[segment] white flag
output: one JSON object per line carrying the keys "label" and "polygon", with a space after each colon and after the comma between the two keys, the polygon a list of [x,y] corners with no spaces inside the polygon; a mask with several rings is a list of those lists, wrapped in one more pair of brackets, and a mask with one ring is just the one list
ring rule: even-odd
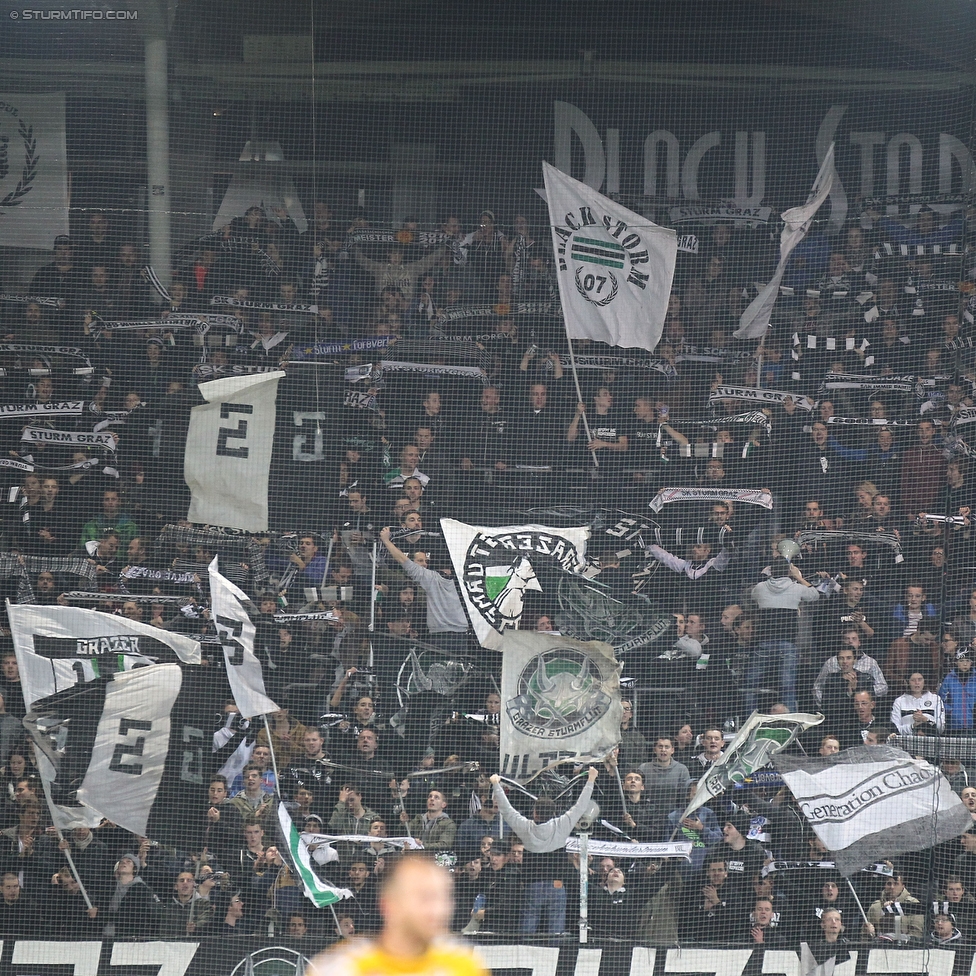
{"label": "white flag", "polygon": [[68,190],[65,130],[65,99],[63,94],[0,94],[0,103],[5,108],[0,113],[0,246],[51,250],[56,236],[68,234]]}
{"label": "white flag", "polygon": [[198,388],[209,403],[192,409],[186,447],[184,473],[191,495],[188,519],[193,522],[258,532],[268,530],[268,486],[276,419],[277,382],[285,375],[282,370],[271,373],[228,377],[201,384]]}
{"label": "white flag", "polygon": [[255,627],[240,601],[249,599],[243,591],[219,573],[217,556],[209,566],[210,588],[213,618],[222,646],[228,679],[236,703],[242,716],[248,719],[278,711],[278,707],[267,694],[260,662],[254,653]]}
{"label": "white flag", "polygon": [[183,682],[180,666],[170,664],[142,668],[116,676],[104,685],[104,702],[91,751],[87,772],[77,794],[79,802],[103,815],[114,823],[140,836],[149,836],[150,817],[163,776],[170,745],[171,713]]}
{"label": "white flag", "polygon": [[[523,612],[525,592],[545,592],[538,570],[544,570],[542,577],[554,578],[552,570],[580,575],[593,574],[584,552],[590,533],[589,527],[553,528],[534,524],[494,527],[472,525],[446,518],[441,520],[441,527],[466,609],[479,642],[484,648],[501,649],[504,632],[518,627]],[[549,601],[555,598],[555,593],[549,593]]]}
{"label": "white flag", "polygon": [[754,339],[762,337],[769,326],[772,310],[779,293],[779,289],[790,255],[809,230],[814,216],[830,194],[834,176],[834,143],[830,144],[807,201],[804,205],[784,211],[781,215],[785,224],[781,234],[781,256],[776,269],[771,279],[741,315],[739,327],[734,334],[737,339]]}
{"label": "white flag", "polygon": [[938,768],[891,746],[858,746],[829,757],[796,758],[779,753],[772,762],[793,794],[808,823],[832,855],[839,872],[845,877],[871,863],[907,852],[922,850],[960,835],[972,825],[971,816]]}
{"label": "white flag", "polygon": [[622,709],[619,688],[620,665],[615,660],[612,646],[601,642],[582,642],[552,634],[508,631],[503,640],[500,737],[501,773],[514,778],[527,778],[558,759],[577,756],[582,761],[604,757],[619,741]]}
{"label": "white flag", "polygon": [[653,350],[660,341],[675,269],[677,242],[675,230],[662,227],[616,203],[544,162],[543,169],[553,242],[556,253],[558,287],[568,337],[602,341],[613,346]]}
{"label": "white flag", "polygon": [[29,711],[35,702],[83,683],[118,672],[153,664],[180,662],[198,665],[202,662],[200,643],[188,637],[112,614],[76,607],[7,603],[7,609],[26,707]]}

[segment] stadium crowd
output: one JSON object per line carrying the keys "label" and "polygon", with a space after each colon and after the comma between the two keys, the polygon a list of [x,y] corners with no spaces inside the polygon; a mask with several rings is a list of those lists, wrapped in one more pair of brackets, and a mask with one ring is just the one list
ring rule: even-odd
{"label": "stadium crowd", "polygon": [[[388,840],[412,836],[455,869],[457,930],[535,936],[570,932],[580,909],[579,855],[526,851],[488,777],[499,770],[500,656],[476,646],[438,526],[441,515],[489,525],[531,523],[573,505],[591,525],[595,580],[612,599],[662,614],[671,625],[651,643],[623,654],[625,696],[619,748],[590,776],[600,812],[590,835],[614,842],[691,841],[692,861],[619,856],[590,861],[589,919],[594,937],[668,944],[906,941],[933,946],[976,941],[976,832],[842,881],[786,789],[771,775],[682,818],[688,794],[750,712],[820,711],[826,720],[800,739],[807,752],[826,754],[899,735],[970,738],[976,728],[976,539],[971,524],[976,493],[967,439],[976,375],[964,226],[925,209],[907,222],[874,215],[836,237],[815,232],[793,256],[769,333],[760,341],[735,341],[731,332],[774,257],[766,230],[720,224],[702,230],[697,253],[682,255],[662,339],[653,353],[576,343],[582,394],[576,394],[558,308],[548,237],[519,215],[508,234],[487,209],[470,232],[451,214],[431,233],[411,221],[390,232],[358,219],[344,224],[318,199],[308,231],[257,207],[185,253],[167,290],[142,271],[141,249],[96,211],[77,235],[54,241],[54,260],[0,300],[4,404],[51,405],[30,416],[0,407],[5,488],[2,566],[5,595],[16,602],[84,605],[197,637],[221,660],[208,610],[207,567],[212,559],[250,595],[267,690],[281,707],[263,726],[224,701],[215,721],[211,778],[186,795],[181,813],[205,840],[192,850],[169,849],[108,824],[53,835],[32,747],[24,739],[18,669],[6,626],[0,663],[0,935],[192,939],[269,930],[312,942],[377,929],[376,883],[400,849]],[[312,449],[269,494],[289,497],[273,531],[248,540],[189,524],[182,461],[198,382],[281,366],[322,411]],[[332,915],[312,911],[275,843],[278,794],[307,832],[363,838],[315,845],[316,871],[354,894]],[[554,778],[536,799],[512,784],[501,802],[544,824],[577,800],[583,773]],[[522,629],[571,631],[563,606],[544,588],[526,590]],[[436,648],[458,675],[448,694],[417,693]],[[941,765],[976,820],[976,785],[956,758]],[[344,370],[372,362],[370,349],[387,361],[426,364],[412,371],[367,367],[357,387]],[[685,489],[664,511],[647,507],[663,488]],[[95,443],[46,436],[43,431],[111,435]],[[429,645],[428,658],[407,660],[413,640]],[[451,367],[477,365],[480,383]],[[84,399],[81,417],[57,405]],[[311,458],[314,479],[295,473]]]}

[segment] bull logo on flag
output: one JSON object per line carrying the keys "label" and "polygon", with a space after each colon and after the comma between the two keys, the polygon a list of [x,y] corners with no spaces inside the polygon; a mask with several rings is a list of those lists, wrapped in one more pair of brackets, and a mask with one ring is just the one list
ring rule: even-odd
{"label": "bull logo on flag", "polygon": [[506,704],[506,711],[515,729],[524,734],[544,738],[560,737],[578,734],[600,721],[610,708],[611,698],[604,690],[607,678],[602,672],[599,662],[592,657],[566,646],[548,650],[535,656],[521,671],[518,681],[519,694]]}

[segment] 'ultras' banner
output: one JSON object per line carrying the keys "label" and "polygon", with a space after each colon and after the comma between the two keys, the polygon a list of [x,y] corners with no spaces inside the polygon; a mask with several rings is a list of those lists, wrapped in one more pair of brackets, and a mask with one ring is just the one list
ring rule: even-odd
{"label": "'ultras' banner", "polygon": [[588,527],[553,528],[539,525],[488,527],[467,524],[451,519],[441,519],[441,526],[468,615],[480,644],[491,649],[501,649],[503,635],[507,630],[517,628],[523,612],[526,592],[554,595],[559,575],[569,573],[587,576],[594,575],[585,555],[586,545],[590,532]]}
{"label": "'ultras' banner", "polygon": [[55,236],[68,234],[68,200],[64,94],[0,94],[0,246],[51,250]]}
{"label": "'ultras' banner", "polygon": [[544,162],[543,169],[553,242],[556,251],[558,286],[568,337],[603,341],[613,346],[653,350],[660,340],[672,285],[677,253],[677,241],[674,229],[660,227]]}
{"label": "'ultras' banner", "polygon": [[622,712],[619,689],[620,666],[615,660],[611,646],[601,642],[580,642],[556,635],[530,632],[508,631],[502,641],[502,703],[500,729],[501,773],[510,777],[525,778],[562,759],[578,757],[583,761],[604,757],[619,741],[619,723]]}
{"label": "'ultras' banner", "polygon": [[276,421],[276,402],[278,382],[286,374],[279,372],[252,376],[232,376],[201,384],[198,389],[209,403],[192,408],[186,447],[184,474],[192,495],[188,517],[191,522],[236,528],[252,532],[267,531],[269,519],[268,490]]}
{"label": "'ultras' banner", "polygon": [[780,753],[772,760],[817,836],[832,853],[838,870],[846,877],[867,864],[905,852],[922,850],[958,836],[972,825],[971,816],[938,768],[891,746],[859,746],[829,757],[797,758]]}
{"label": "'ultras' banner", "polygon": [[29,711],[35,702],[83,683],[117,672],[159,663],[179,662],[196,665],[201,664],[201,650],[199,642],[188,637],[112,614],[76,607],[8,603],[7,610],[26,706]]}

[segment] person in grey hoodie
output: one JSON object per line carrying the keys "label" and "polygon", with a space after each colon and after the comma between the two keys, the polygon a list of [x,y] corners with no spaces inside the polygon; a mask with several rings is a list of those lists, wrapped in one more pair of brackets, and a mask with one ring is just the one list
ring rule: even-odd
{"label": "person in grey hoodie", "polygon": [[594,783],[600,772],[591,766],[588,772],[588,780],[578,799],[568,811],[560,816],[554,816],[556,808],[552,800],[542,796],[537,800],[533,811],[534,819],[530,820],[514,809],[504,792],[498,774],[492,775],[493,794],[502,817],[525,846],[523,866],[527,878],[534,879],[527,885],[520,929],[523,934],[536,934],[543,923],[548,934],[560,934],[565,930],[567,897],[564,878],[567,863],[564,845],[592,801]]}
{"label": "person in grey hoodie", "polygon": [[816,601],[821,594],[804,579],[798,568],[778,555],[770,565],[770,576],[759,583],[752,589],[752,597],[758,607],[758,640],[752,652],[741,687],[743,715],[749,715],[755,710],[756,695],[765,674],[778,668],[780,698],[786,705],[789,712],[796,712],[796,695],[795,682],[799,653],[796,643],[798,609],[801,604]]}
{"label": "person in grey hoodie", "polygon": [[659,736],[654,745],[654,760],[639,766],[639,772],[643,775],[647,792],[655,798],[655,802],[662,812],[668,812],[679,805],[686,796],[691,777],[687,767],[673,759],[674,745],[670,736]]}

